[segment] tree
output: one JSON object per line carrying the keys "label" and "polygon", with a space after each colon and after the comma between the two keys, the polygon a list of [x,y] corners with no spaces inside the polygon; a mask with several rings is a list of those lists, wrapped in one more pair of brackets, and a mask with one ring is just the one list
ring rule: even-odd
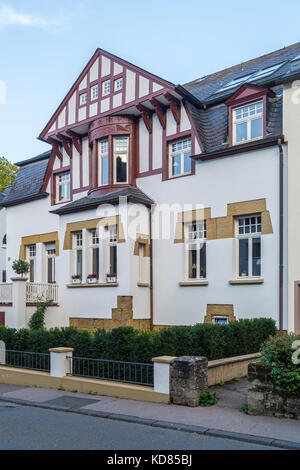
{"label": "tree", "polygon": [[30,265],[29,264],[27,261],[19,259],[20,260],[15,260],[12,264],[12,268],[16,274],[21,275],[22,277],[29,272]]}
{"label": "tree", "polygon": [[9,162],[5,157],[0,157],[0,192],[4,191],[6,187],[11,185],[14,181],[18,171],[18,167]]}

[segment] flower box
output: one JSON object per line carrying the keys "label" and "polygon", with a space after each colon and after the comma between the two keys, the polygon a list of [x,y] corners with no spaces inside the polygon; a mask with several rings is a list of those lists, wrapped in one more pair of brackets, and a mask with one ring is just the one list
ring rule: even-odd
{"label": "flower box", "polygon": [[107,274],[106,279],[107,283],[116,283],[117,281],[117,275],[114,273],[110,273],[112,274]]}
{"label": "flower box", "polygon": [[93,284],[97,283],[97,277],[87,277],[87,283],[89,284]]}
{"label": "flower box", "polygon": [[80,276],[75,275],[73,276],[72,277],[72,284],[79,284],[81,283],[81,279]]}

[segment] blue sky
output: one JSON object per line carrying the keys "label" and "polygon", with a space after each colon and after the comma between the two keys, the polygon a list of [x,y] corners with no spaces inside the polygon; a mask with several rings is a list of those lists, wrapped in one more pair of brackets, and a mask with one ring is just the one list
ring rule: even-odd
{"label": "blue sky", "polygon": [[0,2],[0,80],[6,84],[6,104],[0,104],[0,154],[14,162],[28,158],[48,149],[47,145],[35,139],[60,103],[98,46],[105,49],[147,70],[175,83],[184,83],[204,75],[289,45],[300,40],[299,27],[300,1],[285,0],[280,6],[273,0],[253,0],[247,3],[235,0],[126,0],[105,1],[101,0],[10,0]]}

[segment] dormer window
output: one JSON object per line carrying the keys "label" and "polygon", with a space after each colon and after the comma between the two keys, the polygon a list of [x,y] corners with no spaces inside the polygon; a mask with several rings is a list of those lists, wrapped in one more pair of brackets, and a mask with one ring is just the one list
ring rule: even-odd
{"label": "dormer window", "polygon": [[255,140],[263,137],[263,100],[236,108],[232,109],[233,127],[233,144],[238,144],[249,141]]}

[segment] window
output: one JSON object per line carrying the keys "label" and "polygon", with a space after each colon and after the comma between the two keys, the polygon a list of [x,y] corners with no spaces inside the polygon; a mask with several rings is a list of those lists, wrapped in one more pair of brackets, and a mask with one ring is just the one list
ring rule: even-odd
{"label": "window", "polygon": [[128,179],[128,165],[129,143],[129,138],[123,136],[119,137],[114,137],[114,183],[127,183]]}
{"label": "window", "polygon": [[35,276],[36,256],[36,245],[32,245],[27,247],[27,257],[29,264],[29,281],[33,283],[34,281],[35,283]]}
{"label": "window", "polygon": [[107,185],[109,182],[109,148],[108,139],[104,139],[99,141],[98,150],[98,156],[99,160],[98,171],[99,171],[98,178],[98,185]]}
{"label": "window", "polygon": [[187,253],[187,278],[193,280],[206,278],[206,221],[200,221],[187,224],[185,224],[185,228],[186,234],[185,238],[187,241],[186,251]]}
{"label": "window", "polygon": [[236,226],[238,242],[238,277],[261,277],[261,215],[241,217],[237,219],[237,226]]}
{"label": "window", "polygon": [[249,141],[263,137],[263,103],[264,102],[261,101],[233,109],[233,143],[238,144],[247,141]]}
{"label": "window", "polygon": [[228,325],[229,319],[227,316],[213,316],[213,324],[215,324]]}
{"label": "window", "polygon": [[83,268],[82,270],[83,264],[83,253],[82,249],[83,245],[83,241],[82,232],[78,232],[74,233],[74,238],[73,240],[75,252],[75,274],[81,278],[82,278]]}
{"label": "window", "polygon": [[107,235],[108,264],[107,267],[107,275],[117,275],[117,226],[108,226],[110,227],[106,227]]}
{"label": "window", "polygon": [[107,81],[102,82],[102,96],[105,96],[110,94],[110,80],[105,80]]}
{"label": "window", "polygon": [[70,200],[70,172],[66,172],[64,173],[58,174],[56,177],[56,202],[62,202]]}
{"label": "window", "polygon": [[169,144],[169,176],[174,177],[182,175],[191,173],[191,137],[186,139],[180,140]]}
{"label": "window", "polygon": [[123,78],[119,78],[114,81],[114,90],[115,92],[121,90],[123,87]]}
{"label": "window", "polygon": [[139,252],[138,250],[139,258],[139,282],[141,283],[145,282],[144,277],[144,255],[145,245],[140,243],[139,246]]}
{"label": "window", "polygon": [[97,229],[95,229],[91,231],[91,250],[92,258],[91,262],[92,268],[92,272],[88,274],[96,274],[97,276],[97,280],[99,280],[100,273],[99,266],[99,252],[100,254],[99,245],[99,233]]}
{"label": "window", "polygon": [[7,236],[6,233],[3,237],[2,244],[3,248],[5,248],[7,244]]}
{"label": "window", "polygon": [[87,102],[87,93],[82,93],[79,98],[81,99],[79,99],[80,103],[80,106],[85,105]]}
{"label": "window", "polygon": [[47,282],[50,283],[54,283],[55,281],[55,258],[56,256],[55,243],[47,243],[46,246],[47,267]]}
{"label": "window", "polygon": [[6,270],[3,270],[2,273],[2,282],[5,283],[6,283],[7,278],[6,274]]}
{"label": "window", "polygon": [[98,85],[95,85],[91,87],[91,100],[94,100],[98,98]]}

